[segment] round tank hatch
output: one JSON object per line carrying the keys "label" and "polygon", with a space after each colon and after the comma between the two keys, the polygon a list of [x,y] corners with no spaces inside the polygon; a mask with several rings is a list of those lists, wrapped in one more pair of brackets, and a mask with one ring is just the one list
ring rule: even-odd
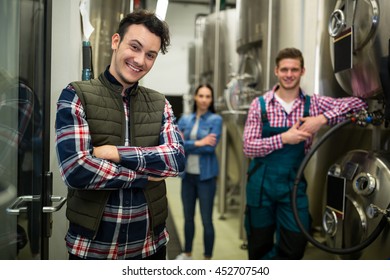
{"label": "round tank hatch", "polygon": [[389,54],[383,54],[380,48],[376,45],[382,41],[380,37],[385,30],[379,26],[379,17],[380,11],[378,1],[371,0],[369,1],[338,1],[335,8],[329,19],[328,30],[329,35],[332,37],[330,45],[333,68],[337,80],[341,87],[350,95],[362,98],[369,98],[383,92],[380,77],[380,58]]}

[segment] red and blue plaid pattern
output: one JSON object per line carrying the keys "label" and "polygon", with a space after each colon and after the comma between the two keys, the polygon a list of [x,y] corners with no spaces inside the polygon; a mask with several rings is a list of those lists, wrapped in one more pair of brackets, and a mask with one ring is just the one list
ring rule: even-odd
{"label": "red and blue plaid pattern", "polygon": [[[61,94],[57,104],[56,135],[56,146],[61,176],[68,187],[80,189],[103,190],[109,189],[113,191],[105,208],[99,231],[95,239],[88,239],[77,233],[72,223],[65,238],[69,253],[88,259],[142,259],[155,253],[159,247],[165,245],[170,237],[164,226],[153,237],[149,228],[149,218],[148,207],[142,189],[147,182],[148,176],[167,177],[178,176],[179,172],[184,170],[185,160],[182,136],[176,125],[176,120],[170,104],[166,101],[160,135],[160,145],[156,147],[136,147],[130,146],[126,143],[118,149],[121,159],[120,165],[115,163],[92,156],[92,147],[89,129],[84,110],[78,97],[70,84]],[[124,107],[127,116],[127,101],[124,97]]]}
{"label": "red and blue plaid pattern", "polygon": [[[246,122],[243,136],[244,144],[243,149],[246,156],[250,158],[259,157],[263,157],[271,153],[275,150],[283,148],[281,134],[270,137],[262,138],[262,132],[261,109],[259,99],[255,98],[251,103]],[[320,96],[315,94],[311,97],[310,116],[316,116],[322,114],[328,119],[328,124],[333,125],[340,122],[345,119],[346,112],[354,112],[367,107],[367,104],[362,100],[356,97],[334,98],[326,96]],[[277,86],[265,94],[264,97],[268,119],[271,127],[290,127],[299,120],[299,118],[303,117],[305,100],[305,95],[302,91],[298,98],[294,102],[291,113],[287,114],[275,97]],[[305,151],[307,152],[311,147],[313,139],[312,138],[305,141]]]}

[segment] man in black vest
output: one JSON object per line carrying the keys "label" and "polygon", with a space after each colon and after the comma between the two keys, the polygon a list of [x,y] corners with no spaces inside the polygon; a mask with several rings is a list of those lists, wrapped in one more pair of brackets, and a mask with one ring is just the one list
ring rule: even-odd
{"label": "man in black vest", "polygon": [[141,10],[132,13],[123,18],[116,33],[112,37],[112,53],[111,63],[96,80],[72,82],[62,91],[57,104],[56,133],[56,146],[61,175],[68,188],[68,198],[66,215],[70,222],[69,229],[65,238],[70,259],[165,259],[168,236],[165,223],[168,214],[165,182],[165,178],[174,177],[184,170],[185,160],[182,137],[176,125],[176,120],[170,104],[162,94],[139,85],[138,81],[150,71],[160,51],[165,54],[170,43],[168,26],[153,13]]}

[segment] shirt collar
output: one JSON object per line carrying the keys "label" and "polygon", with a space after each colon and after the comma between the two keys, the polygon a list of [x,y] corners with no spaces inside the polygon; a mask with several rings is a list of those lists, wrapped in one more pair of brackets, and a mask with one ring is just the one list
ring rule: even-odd
{"label": "shirt collar", "polygon": [[109,71],[109,69],[110,65],[108,65],[104,73],[105,76],[110,83],[121,86],[121,85],[116,79]]}
{"label": "shirt collar", "polygon": [[[107,80],[111,83],[115,85],[122,86],[120,82],[109,72],[109,69],[110,65],[108,65],[105,70],[104,74]],[[130,87],[125,90],[126,95],[130,95],[133,90],[134,89],[138,86],[138,82],[137,82],[132,86]]]}
{"label": "shirt collar", "polygon": [[[273,87],[272,92],[272,96],[270,100],[270,102],[274,102],[275,100],[276,91],[279,89],[279,84],[277,84]],[[299,97],[301,100],[305,100],[306,99],[304,91],[300,88],[299,89]]]}

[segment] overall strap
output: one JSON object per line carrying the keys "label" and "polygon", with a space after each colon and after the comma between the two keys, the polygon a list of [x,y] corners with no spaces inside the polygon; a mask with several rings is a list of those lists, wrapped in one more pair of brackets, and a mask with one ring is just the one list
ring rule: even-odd
{"label": "overall strap", "polygon": [[266,108],[265,101],[262,95],[261,97],[260,95],[259,100],[261,107],[261,117],[263,124],[268,123],[267,113]]}
{"label": "overall strap", "polygon": [[306,117],[310,116],[310,111],[309,113],[310,107],[310,96],[305,96],[304,114],[304,117]]}

